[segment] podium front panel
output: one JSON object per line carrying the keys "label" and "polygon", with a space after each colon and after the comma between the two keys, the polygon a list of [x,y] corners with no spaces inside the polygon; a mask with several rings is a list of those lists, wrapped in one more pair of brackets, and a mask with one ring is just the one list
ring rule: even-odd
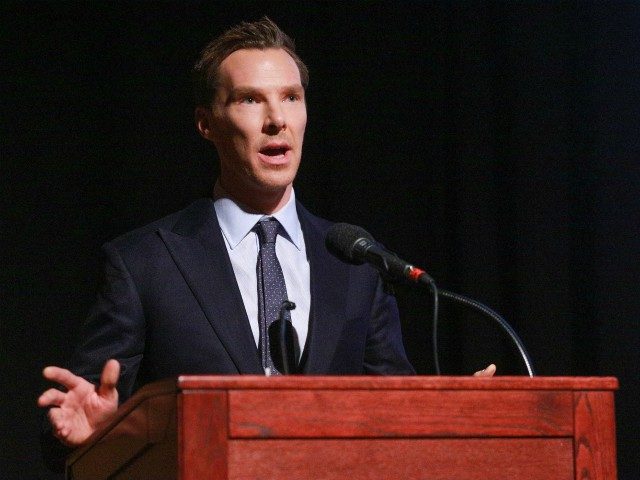
{"label": "podium front panel", "polygon": [[68,479],[177,479],[181,480],[272,479],[292,478],[322,480],[399,479],[554,479],[563,480],[584,478],[608,480],[616,478],[614,398],[617,382],[616,378],[524,377],[473,378],[469,377],[247,377],[185,376],[146,386],[124,404],[110,424],[93,436],[88,445],[71,454],[67,464]]}

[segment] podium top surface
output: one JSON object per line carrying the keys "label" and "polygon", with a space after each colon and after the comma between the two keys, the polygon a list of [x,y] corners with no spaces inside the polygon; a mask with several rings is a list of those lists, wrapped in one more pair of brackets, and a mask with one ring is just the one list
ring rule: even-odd
{"label": "podium top surface", "polygon": [[618,390],[618,380],[613,377],[524,377],[520,376],[483,378],[478,377],[426,376],[279,376],[271,377],[242,375],[232,376],[184,375],[167,381],[166,387],[172,385],[176,390],[229,389],[273,389],[340,390],[344,389],[355,390],[363,389],[370,390],[496,390]]}

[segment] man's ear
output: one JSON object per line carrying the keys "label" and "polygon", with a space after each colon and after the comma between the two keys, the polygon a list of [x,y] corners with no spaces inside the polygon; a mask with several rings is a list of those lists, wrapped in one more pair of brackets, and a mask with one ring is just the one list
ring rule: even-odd
{"label": "man's ear", "polygon": [[207,108],[203,106],[197,106],[195,110],[194,116],[196,127],[201,136],[206,139],[213,142],[215,132],[213,126],[213,114],[211,108]]}

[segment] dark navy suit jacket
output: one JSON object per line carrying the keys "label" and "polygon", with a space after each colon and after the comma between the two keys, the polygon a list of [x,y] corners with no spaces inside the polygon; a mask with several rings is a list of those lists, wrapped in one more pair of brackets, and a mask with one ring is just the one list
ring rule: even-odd
{"label": "dark navy suit jacket", "polygon": [[[118,388],[123,401],[137,388],[152,381],[180,374],[263,374],[256,346],[211,199],[200,199],[183,210],[105,244],[106,265],[104,285],[85,326],[82,340],[71,369],[76,373],[96,382],[106,359],[115,358],[123,365]],[[406,358],[395,299],[383,291],[379,274],[369,266],[352,266],[337,260],[325,249],[324,238],[330,223],[311,214],[298,202],[297,210],[305,240],[311,275],[311,302],[309,331],[301,362],[302,374],[413,374],[414,370]]]}
{"label": "dark navy suit jacket", "polygon": [[[103,286],[85,325],[80,344],[69,369],[97,384],[104,364],[110,358],[118,359],[122,368],[118,386],[120,401],[124,401],[140,386],[153,381],[182,374],[264,374],[252,332],[211,199],[200,199],[185,209],[118,238],[102,246],[106,260]],[[402,341],[397,305],[393,297],[384,292],[378,273],[372,267],[348,265],[335,258],[325,249],[324,240],[330,223],[311,214],[298,203],[297,210],[305,240],[311,278],[311,301],[309,330],[301,361],[301,373],[318,375],[397,374],[413,374],[414,370],[406,357]],[[46,463],[54,470],[62,470],[65,455],[71,452],[52,436],[47,418],[43,421],[42,448]]]}

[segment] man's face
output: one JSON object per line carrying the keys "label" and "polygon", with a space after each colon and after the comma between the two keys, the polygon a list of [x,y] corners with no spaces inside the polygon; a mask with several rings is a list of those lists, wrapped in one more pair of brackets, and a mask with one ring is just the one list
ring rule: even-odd
{"label": "man's face", "polygon": [[284,50],[276,49],[258,50],[254,48],[235,51],[223,61],[219,68],[219,84],[212,104],[209,135],[204,135],[215,144],[219,154],[221,165],[221,185],[229,193],[239,199],[255,196],[272,196],[289,192],[300,163],[307,116],[304,93],[298,68],[292,58]]}

